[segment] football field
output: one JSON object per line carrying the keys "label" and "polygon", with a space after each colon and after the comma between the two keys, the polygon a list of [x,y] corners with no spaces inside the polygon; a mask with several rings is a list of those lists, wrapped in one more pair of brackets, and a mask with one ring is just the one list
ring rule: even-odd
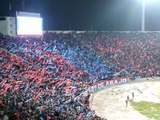
{"label": "football field", "polygon": [[146,116],[151,119],[158,120],[160,120],[160,103],[146,102],[147,101],[136,102],[130,101],[130,102],[134,109],[138,111],[142,114]]}
{"label": "football field", "polygon": [[[160,83],[159,78],[155,78],[153,79],[143,79],[137,82],[129,83],[130,84],[117,85],[106,88],[97,92],[92,95],[92,101],[90,105],[90,106],[95,112],[99,117],[104,118],[108,120],[160,120]],[[126,103],[127,98],[129,98],[128,102]]]}

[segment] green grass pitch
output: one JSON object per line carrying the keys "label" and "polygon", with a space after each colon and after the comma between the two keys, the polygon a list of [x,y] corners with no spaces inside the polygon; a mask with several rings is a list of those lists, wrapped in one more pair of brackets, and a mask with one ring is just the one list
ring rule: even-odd
{"label": "green grass pitch", "polygon": [[160,120],[160,103],[146,102],[147,101],[136,102],[130,101],[130,102],[134,109],[138,111],[142,114],[146,116],[151,119],[158,120]]}

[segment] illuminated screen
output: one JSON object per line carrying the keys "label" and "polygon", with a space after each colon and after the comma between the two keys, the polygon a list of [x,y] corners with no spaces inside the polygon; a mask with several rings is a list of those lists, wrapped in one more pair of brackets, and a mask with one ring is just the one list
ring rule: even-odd
{"label": "illuminated screen", "polygon": [[17,35],[28,36],[32,36],[36,35],[40,36],[39,35],[41,36],[43,34],[42,25],[42,18],[35,17],[31,17],[17,16]]}

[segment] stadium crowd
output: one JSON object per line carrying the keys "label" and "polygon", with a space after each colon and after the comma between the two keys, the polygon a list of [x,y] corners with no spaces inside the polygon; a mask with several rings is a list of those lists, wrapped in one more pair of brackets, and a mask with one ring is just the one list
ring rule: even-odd
{"label": "stadium crowd", "polygon": [[74,32],[65,34],[61,33],[47,33],[44,34],[43,39],[37,38],[26,38],[16,37],[16,38],[0,35],[0,96],[0,116],[2,117],[8,116],[13,119],[33,119],[48,120],[53,119],[57,120],[72,119],[84,120],[99,119],[89,107],[89,94],[81,95],[87,88],[100,81],[112,79],[116,79],[118,77],[124,77],[128,76],[133,77],[145,77],[160,76],[160,68],[159,64],[160,58],[159,56],[160,52],[160,46],[159,41],[160,37],[160,33],[156,32],[149,33],[131,32],[90,32],[78,33]]}

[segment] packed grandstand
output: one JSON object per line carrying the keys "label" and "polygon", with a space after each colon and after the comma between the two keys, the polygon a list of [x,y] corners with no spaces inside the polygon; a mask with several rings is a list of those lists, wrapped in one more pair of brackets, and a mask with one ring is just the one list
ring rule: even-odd
{"label": "packed grandstand", "polygon": [[105,81],[114,80],[122,78],[132,78],[160,76],[160,32],[78,32],[61,33],[51,32],[46,32],[42,38],[33,38],[11,37],[0,34],[0,107],[1,117],[5,115],[9,116],[12,120],[21,119],[25,119],[57,120],[88,120],[97,119],[101,120],[89,106],[90,102],[90,93],[86,90],[99,83]]}

